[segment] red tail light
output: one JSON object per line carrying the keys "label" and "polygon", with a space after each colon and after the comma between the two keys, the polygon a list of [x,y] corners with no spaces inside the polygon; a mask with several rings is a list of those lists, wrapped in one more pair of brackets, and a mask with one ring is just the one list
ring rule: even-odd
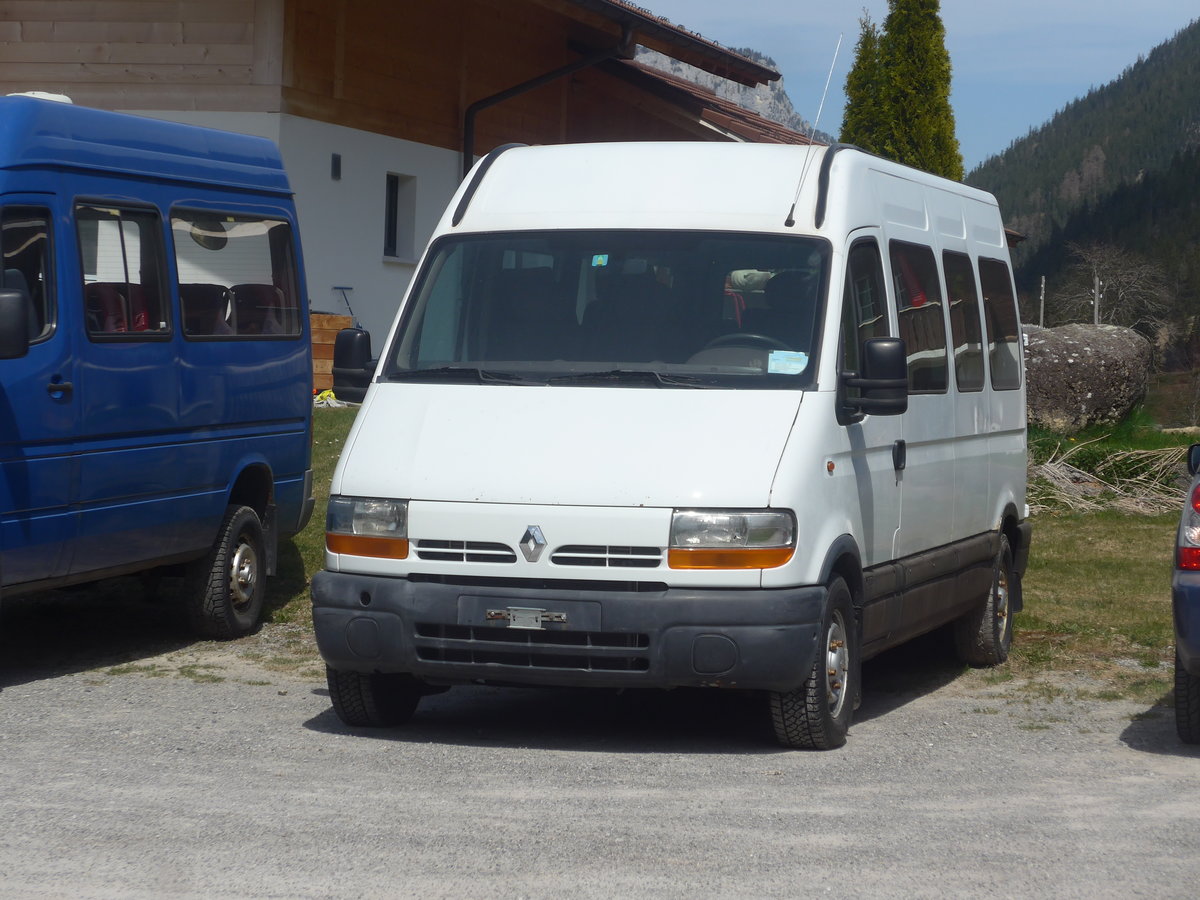
{"label": "red tail light", "polygon": [[1177,568],[1187,570],[1200,570],[1200,547],[1179,547],[1177,554]]}
{"label": "red tail light", "polygon": [[1190,498],[1191,508],[1200,514],[1200,481],[1192,489]]}

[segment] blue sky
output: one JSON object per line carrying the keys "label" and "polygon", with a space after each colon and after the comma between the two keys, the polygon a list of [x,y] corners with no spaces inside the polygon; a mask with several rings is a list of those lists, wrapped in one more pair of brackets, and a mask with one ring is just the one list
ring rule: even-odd
{"label": "blue sky", "polygon": [[[1041,124],[1075,98],[1118,77],[1122,71],[1200,15],[1196,0],[1137,0],[1129,5],[1098,0],[1004,0],[998,3],[975,0],[942,0],[941,13],[953,69],[952,96],[958,136],[967,171]],[[844,37],[818,128],[837,135],[844,105],[842,89],[853,58],[864,7],[880,26],[886,17],[887,0],[827,0],[823,3],[794,0],[634,0],[639,6],[727,47],[751,47],[773,58],[780,68],[788,93],[799,113],[811,120],[816,114],[840,33]]]}

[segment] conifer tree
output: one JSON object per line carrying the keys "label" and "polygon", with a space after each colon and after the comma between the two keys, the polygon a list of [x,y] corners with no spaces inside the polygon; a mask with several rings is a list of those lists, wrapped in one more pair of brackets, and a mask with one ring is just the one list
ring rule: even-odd
{"label": "conifer tree", "polygon": [[845,82],[846,105],[839,141],[856,145],[867,151],[878,154],[883,151],[879,143],[884,119],[882,85],[882,76],[879,53],[879,30],[865,9],[860,22],[860,35],[855,52],[855,60]]}
{"label": "conifer tree", "polygon": [[[889,0],[889,12],[880,31],[864,16],[855,64],[846,83],[847,106],[844,119],[857,131],[843,130],[843,135],[865,149],[918,168],[956,180],[963,178],[963,167],[950,104],[951,63],[945,47],[945,30],[940,18],[939,0]],[[864,90],[875,95],[864,100]]]}

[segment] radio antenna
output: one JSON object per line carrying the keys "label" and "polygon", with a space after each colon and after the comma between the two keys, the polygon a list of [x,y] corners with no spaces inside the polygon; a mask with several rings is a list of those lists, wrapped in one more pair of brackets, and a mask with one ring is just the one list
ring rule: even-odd
{"label": "radio antenna", "polygon": [[[844,31],[839,36],[818,109],[816,117],[810,125],[809,138],[811,146],[815,133],[817,124],[820,120],[824,105],[844,36]],[[811,151],[806,157],[789,212],[784,223],[785,227],[791,227],[795,225],[794,213],[802,188],[811,165],[813,155]]]}

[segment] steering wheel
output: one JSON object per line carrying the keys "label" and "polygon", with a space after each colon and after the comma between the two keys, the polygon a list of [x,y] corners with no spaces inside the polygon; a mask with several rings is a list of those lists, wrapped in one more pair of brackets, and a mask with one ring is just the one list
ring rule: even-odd
{"label": "steering wheel", "polygon": [[703,349],[713,349],[722,347],[735,346],[760,347],[767,349],[790,351],[791,347],[777,339],[763,334],[736,332],[719,336],[708,343]]}

